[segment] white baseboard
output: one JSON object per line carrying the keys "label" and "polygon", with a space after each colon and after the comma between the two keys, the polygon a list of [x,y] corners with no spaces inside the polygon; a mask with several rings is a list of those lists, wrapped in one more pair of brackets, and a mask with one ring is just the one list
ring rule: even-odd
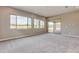
{"label": "white baseboard", "polygon": [[62,34],[64,36],[75,38],[79,38],[79,36],[74,35],[70,35]]}
{"label": "white baseboard", "polygon": [[8,40],[17,38],[28,37],[27,34],[26,36],[22,36],[14,37],[8,38],[0,39],[0,41]]}
{"label": "white baseboard", "polygon": [[38,34],[28,35],[22,36],[14,37],[8,38],[0,39],[0,41],[5,41],[13,39],[25,38],[26,37],[34,36],[42,34],[43,34],[45,33],[40,33]]}

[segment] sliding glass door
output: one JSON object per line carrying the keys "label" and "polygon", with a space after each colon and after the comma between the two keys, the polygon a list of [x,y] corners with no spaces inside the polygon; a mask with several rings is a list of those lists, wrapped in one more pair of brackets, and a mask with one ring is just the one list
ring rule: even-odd
{"label": "sliding glass door", "polygon": [[48,22],[48,32],[53,32],[53,27],[54,23],[52,22]]}
{"label": "sliding glass door", "polygon": [[61,22],[56,22],[55,25],[55,33],[61,33]]}
{"label": "sliding glass door", "polygon": [[61,33],[61,22],[55,22],[49,21],[48,24],[48,32],[60,33]]}

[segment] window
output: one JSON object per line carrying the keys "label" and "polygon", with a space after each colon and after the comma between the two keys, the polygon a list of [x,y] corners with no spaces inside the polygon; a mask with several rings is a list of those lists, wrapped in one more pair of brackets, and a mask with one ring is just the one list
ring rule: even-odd
{"label": "window", "polygon": [[61,33],[61,22],[55,21],[54,22],[50,21],[48,23],[48,32]]}
{"label": "window", "polygon": [[32,18],[28,18],[28,29],[31,28],[32,28]]}
{"label": "window", "polygon": [[40,28],[44,28],[44,21],[42,20],[40,20]]}
{"label": "window", "polygon": [[61,22],[56,22],[56,32],[60,32],[61,30]]}
{"label": "window", "polygon": [[54,23],[52,22],[48,22],[48,32],[53,32],[54,28]]}
{"label": "window", "polygon": [[37,28],[41,27],[39,25],[39,20],[37,20]]}
{"label": "window", "polygon": [[39,24],[39,20],[38,19],[34,19],[34,28],[39,28],[40,27]]}
{"label": "window", "polygon": [[17,16],[17,29],[27,29],[27,17]]}
{"label": "window", "polygon": [[42,23],[43,29],[45,25],[43,20]]}
{"label": "window", "polygon": [[28,29],[32,28],[32,18],[28,17],[18,16],[14,15],[10,15],[10,28],[13,29]]}
{"label": "window", "polygon": [[[32,27],[32,18],[30,17],[18,16],[14,15],[10,15],[10,28],[13,29],[31,29]],[[35,19],[34,20],[33,24],[34,22],[34,28],[44,28],[44,21],[43,20]]]}
{"label": "window", "polygon": [[16,16],[14,15],[10,15],[10,28],[12,29],[16,29]]}
{"label": "window", "polygon": [[37,28],[37,21],[38,20],[34,19],[34,28]]}

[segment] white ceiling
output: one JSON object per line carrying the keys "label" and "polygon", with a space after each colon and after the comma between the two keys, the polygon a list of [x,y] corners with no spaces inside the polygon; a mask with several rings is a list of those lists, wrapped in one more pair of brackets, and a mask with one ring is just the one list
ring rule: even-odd
{"label": "white ceiling", "polygon": [[13,8],[15,8],[26,11],[30,12],[43,16],[47,17],[61,14],[74,11],[79,10],[79,7],[73,7],[73,6],[66,8],[63,6],[13,6]]}

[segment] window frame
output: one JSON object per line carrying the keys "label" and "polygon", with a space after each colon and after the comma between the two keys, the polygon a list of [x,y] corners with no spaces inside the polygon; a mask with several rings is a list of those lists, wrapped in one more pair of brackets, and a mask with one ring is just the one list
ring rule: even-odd
{"label": "window frame", "polygon": [[[9,14],[9,20],[10,24],[9,22],[9,28],[15,30],[13,29],[17,29],[17,18],[16,14]],[[16,16],[15,20],[16,20],[15,28],[11,28],[11,24],[12,26],[11,21],[11,15],[12,15]]]}
{"label": "window frame", "polygon": [[[10,29],[16,29],[16,30],[26,30],[26,29],[42,29],[45,28],[45,21],[44,20],[40,20],[40,18],[32,18],[33,17],[23,16],[23,15],[9,14],[10,17],[10,23],[9,24],[10,24],[10,27],[9,27]],[[24,27],[20,28],[17,27],[18,26],[19,20],[18,16],[20,17],[24,17],[22,19],[25,20],[27,22],[23,24],[26,24],[26,26],[27,28],[24,28]],[[16,17],[15,20],[16,20],[15,28],[11,28],[11,15],[12,15]],[[31,19],[30,21],[29,19]],[[37,24],[35,25],[35,23]],[[24,26],[24,25],[21,25]],[[25,19],[26,18],[26,20]],[[41,24],[42,23],[42,25]],[[30,26],[30,28],[29,27]],[[42,22],[41,21],[42,21]],[[30,22],[30,23],[29,23]],[[41,22],[41,23],[40,22]],[[30,24],[30,25],[29,25]],[[36,26],[36,27],[35,27]]]}
{"label": "window frame", "polygon": [[[23,28],[24,24],[21,25],[23,27],[21,28],[16,27],[18,28],[17,29],[21,30],[19,29],[23,30],[28,28],[25,28]],[[27,27],[27,17],[23,16],[19,16],[19,17],[26,18],[26,27]],[[17,19],[17,25],[18,27],[18,18]],[[18,17],[18,15],[16,16]],[[21,18],[21,20],[22,20],[22,19]],[[24,19],[23,18],[23,20],[24,20]],[[20,26],[20,25],[19,25],[19,26]]]}
{"label": "window frame", "polygon": [[45,24],[44,20],[40,20],[40,27],[41,29],[45,28]]}
{"label": "window frame", "polygon": [[55,31],[57,32],[61,32],[61,21],[57,21],[59,22],[55,22],[55,28],[56,26]]}
{"label": "window frame", "polygon": [[[34,29],[39,29],[40,27],[40,20],[36,18],[34,18]],[[36,23],[36,28],[35,26]],[[35,22],[35,20],[36,20],[36,21]]]}
{"label": "window frame", "polygon": [[[33,28],[32,25],[33,24],[32,17],[25,16],[13,14],[9,14],[10,23],[9,24],[9,28],[12,29],[14,28],[11,28],[11,15],[17,16],[16,17],[15,21],[16,19],[16,27],[15,25],[16,28],[13,29],[20,30],[32,29]],[[19,17],[23,17],[27,19],[26,22],[27,26],[26,24],[27,28],[18,28],[17,26],[18,24],[17,25],[18,21],[18,17],[17,19],[18,15]],[[28,23],[29,25],[28,20],[28,18],[32,18],[31,19],[30,23],[31,21],[30,25],[31,23],[31,28],[28,28]],[[23,26],[23,25],[22,24],[22,26]]]}
{"label": "window frame", "polygon": [[[33,28],[32,25],[33,21],[32,21],[32,17],[27,17],[27,29],[32,29]],[[29,22],[28,24],[28,18],[30,18],[31,19],[30,23],[31,21],[30,26],[32,27],[28,28],[28,26]]]}

